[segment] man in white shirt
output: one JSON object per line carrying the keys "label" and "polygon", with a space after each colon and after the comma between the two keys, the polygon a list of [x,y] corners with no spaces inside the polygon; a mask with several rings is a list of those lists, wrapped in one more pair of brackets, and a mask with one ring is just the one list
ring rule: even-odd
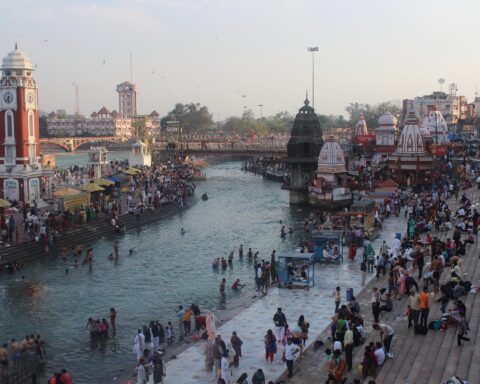
{"label": "man in white shirt", "polygon": [[377,366],[382,366],[385,360],[385,352],[384,350],[381,342],[377,342],[376,345],[375,355],[377,363]]}
{"label": "man in white shirt", "polygon": [[291,338],[290,337],[287,341],[287,345],[285,346],[284,353],[283,357],[284,356],[288,371],[288,376],[289,378],[293,377],[293,365],[295,354],[300,350],[299,347],[294,344],[293,343]]}
{"label": "man in white shirt", "polygon": [[390,352],[391,343],[394,335],[394,330],[390,325],[382,323],[377,323],[373,325],[373,329],[379,331],[381,337],[383,342],[384,350],[385,348],[385,353],[387,357],[392,358],[393,356]]}

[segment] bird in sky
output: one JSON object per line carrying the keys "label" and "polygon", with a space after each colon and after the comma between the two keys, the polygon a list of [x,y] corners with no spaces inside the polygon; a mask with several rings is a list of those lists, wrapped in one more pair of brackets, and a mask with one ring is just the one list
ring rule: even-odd
{"label": "bird in sky", "polygon": [[48,40],[46,39],[44,39],[43,42],[48,42]]}
{"label": "bird in sky", "polygon": [[105,65],[106,63],[106,59],[103,59],[102,65]]}

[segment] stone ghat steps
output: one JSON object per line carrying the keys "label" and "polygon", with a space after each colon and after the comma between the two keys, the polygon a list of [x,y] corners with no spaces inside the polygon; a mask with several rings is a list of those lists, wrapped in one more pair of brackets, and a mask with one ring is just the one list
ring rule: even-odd
{"label": "stone ghat steps", "polygon": [[[394,360],[387,360],[377,377],[378,382],[405,384],[406,383],[416,384],[429,383],[440,383],[452,376],[457,375],[472,382],[479,382],[478,377],[480,373],[478,359],[474,359],[476,349],[480,352],[475,340],[480,341],[480,334],[478,325],[480,317],[479,299],[477,299],[477,295],[468,293],[466,297],[461,297],[467,307],[467,316],[471,329],[469,336],[472,342],[463,342],[462,348],[457,346],[457,326],[452,326],[445,331],[438,331],[430,330],[426,336],[414,335],[412,330],[406,332],[404,328],[396,330],[393,346]],[[467,272],[466,279],[476,285],[480,275],[480,263],[477,254],[477,244],[473,244],[468,248],[466,257],[462,258],[463,262],[462,271]],[[430,296],[430,307],[429,322],[438,319],[441,315],[440,304],[435,301],[440,295],[435,295],[434,297]],[[446,281],[449,275],[449,269],[445,269],[442,280]],[[449,306],[454,305],[451,300]]]}
{"label": "stone ghat steps", "polygon": [[[461,347],[456,347],[456,327],[452,326],[445,331],[437,331],[431,330],[425,335],[415,335],[412,329],[406,330],[406,324],[395,327],[396,333],[393,344],[394,360],[387,360],[377,377],[378,382],[405,384],[406,383],[439,383],[443,380],[456,374],[460,374],[459,367],[468,368],[473,357],[472,350],[467,342]],[[436,297],[430,296],[430,307],[429,322],[438,319],[441,315],[440,304],[435,302]],[[468,309],[472,308],[478,311],[474,306],[476,301],[476,295],[469,294],[463,298],[467,307],[467,317],[470,322],[475,320],[472,317],[474,312]],[[472,275],[480,273],[480,264],[476,256],[470,253],[470,257],[465,266],[469,267]],[[460,360],[460,352],[463,356]]]}
{"label": "stone ghat steps", "polygon": [[[111,224],[107,221],[102,219],[97,222],[80,227],[75,228],[58,237],[56,243],[50,252],[46,256],[43,246],[40,242],[27,242],[11,247],[0,249],[0,270],[3,269],[8,262],[17,261],[24,262],[50,256],[59,255],[61,247],[66,246],[70,253],[72,244],[78,241],[84,245],[98,240],[103,237],[110,238],[120,236],[113,231]],[[137,221],[136,216],[127,214],[121,216],[121,220],[127,230],[130,230],[146,224],[150,224],[159,220],[159,219],[169,217],[181,211],[177,204],[173,204],[156,210],[146,209]],[[194,198],[187,202],[182,210],[190,208],[198,203],[198,199]]]}
{"label": "stone ghat steps", "polygon": [[[393,359],[388,359],[380,370],[377,369],[377,383],[432,383],[436,384],[456,374],[468,378],[470,382],[480,383],[480,360],[472,357],[480,355],[480,334],[478,330],[479,310],[475,307],[480,305],[475,296],[470,293],[462,298],[467,306],[467,316],[471,329],[469,335],[471,342],[464,342],[462,347],[456,347],[456,327],[452,327],[446,331],[429,331],[427,335],[414,335],[413,329],[407,329],[407,321],[402,318],[408,303],[408,299],[394,300],[394,308],[391,313],[381,312],[380,320],[393,326],[395,330],[395,335],[392,345]],[[329,327],[317,338],[325,342],[325,346],[315,353],[309,347],[305,356],[298,360],[294,367],[294,378],[285,380],[289,384],[297,384],[311,382],[323,382],[328,375],[323,353],[323,349],[332,347],[330,343],[326,341],[330,334]],[[379,333],[370,328],[373,321],[370,301],[371,291],[374,286],[381,288],[388,286],[386,280],[382,277],[378,280],[374,278],[356,297],[361,307],[361,313],[364,318],[368,334],[366,343],[353,349],[353,371],[347,374],[348,383],[359,377],[356,367],[362,360],[365,345],[372,341],[379,341]],[[471,281],[473,285],[477,285],[480,277],[480,263],[478,259],[478,249],[476,243],[467,247],[467,252],[463,259],[462,271],[467,273],[467,279]],[[440,294],[430,297],[430,307],[429,322],[440,318],[440,304],[435,301]],[[478,201],[479,192],[475,189],[469,189],[466,193],[473,202]],[[434,233],[437,237],[445,239],[451,237],[452,231],[448,233]],[[451,198],[448,203],[452,210],[458,209],[458,203]],[[442,275],[442,281],[446,281],[450,272],[447,268]],[[456,349],[460,356],[450,358]],[[418,272],[412,271],[417,278]],[[287,379],[284,373],[281,378]],[[454,305],[451,300],[449,306]],[[419,286],[423,287],[420,280]]]}

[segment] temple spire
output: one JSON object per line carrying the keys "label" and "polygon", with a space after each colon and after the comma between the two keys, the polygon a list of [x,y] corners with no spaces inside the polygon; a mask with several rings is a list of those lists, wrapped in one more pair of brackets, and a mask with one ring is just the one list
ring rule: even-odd
{"label": "temple spire", "polygon": [[308,94],[308,90],[306,90],[306,98],[304,102],[304,105],[307,106],[309,105]]}

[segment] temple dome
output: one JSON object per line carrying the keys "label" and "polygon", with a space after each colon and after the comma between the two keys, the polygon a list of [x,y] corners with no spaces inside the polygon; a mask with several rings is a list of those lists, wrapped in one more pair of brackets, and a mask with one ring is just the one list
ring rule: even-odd
{"label": "temple dome", "polygon": [[22,52],[18,50],[17,44],[15,44],[15,49],[7,54],[7,55],[3,60],[2,70],[33,70],[33,65],[31,59]]}
{"label": "temple dome", "polygon": [[366,136],[370,133],[368,133],[368,128],[362,112],[360,115],[360,120],[357,122],[355,130],[355,136]]}
{"label": "temple dome", "polygon": [[421,132],[418,123],[418,119],[415,112],[411,109],[407,114],[404,126],[400,136],[397,148],[397,153],[402,154],[420,154],[425,152],[424,145]]}
{"label": "temple dome", "polygon": [[381,127],[392,127],[396,128],[398,123],[397,120],[397,119],[392,113],[388,112],[386,112],[379,117],[378,122],[378,126]]}
{"label": "temple dome", "polygon": [[342,149],[338,142],[334,138],[333,136],[330,136],[325,142],[322,147],[318,159],[318,165],[317,172],[322,173],[346,173],[345,160],[344,154]]}
{"label": "temple dome", "polygon": [[288,161],[290,161],[302,159],[314,166],[314,165],[317,160],[323,142],[322,137],[322,131],[318,117],[313,109],[309,104],[308,98],[307,98],[295,117],[292,128],[290,138],[287,145],[287,151]]}

